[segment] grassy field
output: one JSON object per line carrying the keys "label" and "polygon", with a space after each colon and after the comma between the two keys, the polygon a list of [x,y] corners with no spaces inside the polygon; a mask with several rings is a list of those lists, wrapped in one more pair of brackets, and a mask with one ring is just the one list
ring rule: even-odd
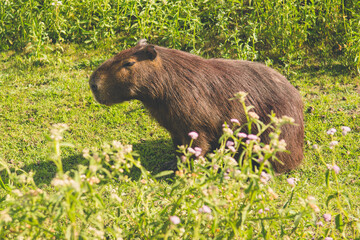
{"label": "grassy field", "polygon": [[[86,165],[88,161],[81,155],[84,148],[95,147],[100,149],[103,144],[117,140],[125,144],[132,144],[134,151],[140,155],[142,165],[154,175],[159,172],[163,163],[175,157],[170,138],[166,131],[150,118],[140,102],[133,101],[109,107],[96,103],[88,87],[88,78],[94,68],[118,50],[83,50],[74,45],[63,45],[61,54],[48,52],[45,59],[39,61],[11,51],[3,52],[1,56],[1,120],[1,158],[13,169],[19,168],[29,172],[34,172],[34,180],[37,186],[51,192],[52,187],[51,182],[57,173],[56,166],[51,159],[52,151],[49,128],[56,123],[66,123],[70,130],[64,134],[64,141],[74,146],[63,146],[61,156],[65,171],[75,170],[80,163]],[[305,105],[306,141],[304,162],[299,170],[275,178],[272,188],[286,195],[290,193],[285,180],[290,177],[298,179],[295,193],[298,197],[305,195],[315,196],[320,204],[321,209],[325,211],[337,212],[335,204],[325,204],[331,191],[326,188],[325,174],[327,169],[320,160],[319,153],[312,147],[315,143],[320,146],[322,159],[330,165],[333,160],[342,169],[337,176],[338,189],[347,199],[344,207],[349,215],[359,218],[359,185],[360,159],[359,148],[360,130],[359,126],[360,78],[349,74],[348,70],[340,65],[324,66],[311,65],[290,69],[289,81],[301,91]],[[330,150],[328,145],[332,137],[325,132],[331,128],[336,128],[338,132],[336,139],[340,142],[335,151]],[[348,126],[353,130],[345,136],[340,135],[340,126]],[[139,176],[139,171],[133,173],[136,180]],[[280,71],[284,71],[281,67],[275,66]]]}
{"label": "grassy field", "polygon": [[[0,2],[0,147],[0,239],[264,239],[360,239],[360,147],[360,78],[358,74],[360,54],[359,28],[359,2],[352,1],[224,1],[220,4],[216,1],[80,1],[44,1],[43,6],[36,0],[27,1],[18,0]],[[283,73],[303,96],[305,117],[305,156],[303,164],[295,171],[275,177],[271,170],[264,175],[249,168],[248,161],[242,166],[234,166],[229,159],[229,150],[192,166],[179,162],[180,172],[162,172],[164,163],[176,157],[169,134],[154,121],[140,102],[132,101],[109,107],[98,104],[93,98],[88,85],[89,76],[98,65],[123,49],[134,45],[140,37],[148,38],[149,42],[192,52],[207,57],[238,58],[261,61]],[[113,140],[132,145],[133,152]],[[62,133],[61,126],[53,127],[59,123],[67,124],[68,129]],[[341,133],[343,125],[352,129],[345,135]],[[338,131],[332,135],[327,133],[333,127]],[[339,141],[331,149],[329,143]]]}

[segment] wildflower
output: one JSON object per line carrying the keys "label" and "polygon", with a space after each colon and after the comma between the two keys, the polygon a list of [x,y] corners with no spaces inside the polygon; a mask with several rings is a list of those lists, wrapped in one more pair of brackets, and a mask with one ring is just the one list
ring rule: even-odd
{"label": "wildflower", "polygon": [[291,187],[295,187],[296,179],[294,178],[288,178],[287,181]]}
{"label": "wildflower", "polygon": [[187,149],[189,153],[194,154],[196,154],[196,151],[192,148],[190,147]]}
{"label": "wildflower", "polygon": [[334,128],[332,128],[328,130],[327,133],[329,135],[334,135],[336,131],[336,129]]}
{"label": "wildflower", "polygon": [[86,180],[88,181],[90,185],[96,184],[100,182],[100,179],[95,176],[91,177]]}
{"label": "wildflower", "polygon": [[201,213],[209,213],[210,215],[211,211],[210,207],[206,206],[208,205],[204,205],[200,208],[199,208],[198,212]]}
{"label": "wildflower", "polygon": [[272,188],[268,188],[268,191],[270,195],[270,198],[271,200],[276,199],[278,198],[278,194],[275,193]]}
{"label": "wildflower", "polygon": [[231,166],[235,166],[238,165],[238,162],[233,158],[229,156],[227,156],[223,159],[227,161],[225,162]]}
{"label": "wildflower", "polygon": [[251,118],[255,119],[259,119],[258,113],[257,115],[255,112],[249,112],[248,114]]}
{"label": "wildflower", "polygon": [[331,141],[329,145],[330,147],[331,150],[334,146],[338,145],[338,141],[332,141],[332,143]]}
{"label": "wildflower", "polygon": [[211,167],[216,171],[219,169],[219,165],[215,164]]}
{"label": "wildflower", "polygon": [[198,138],[199,134],[197,132],[193,131],[188,134],[188,135],[194,140]]}
{"label": "wildflower", "polygon": [[240,125],[240,124],[239,120],[235,119],[231,119],[230,121],[234,124]]}
{"label": "wildflower", "polygon": [[177,216],[170,216],[169,219],[171,222],[172,223],[176,225],[180,223],[180,218]]}
{"label": "wildflower", "polygon": [[336,165],[333,165],[333,169],[336,174],[338,174],[340,172],[340,168]]}
{"label": "wildflower", "polygon": [[247,136],[247,134],[242,132],[240,132],[236,135],[240,138],[246,138]]}
{"label": "wildflower", "polygon": [[332,217],[331,214],[324,214],[323,217],[326,222],[330,222]]}
{"label": "wildflower", "polygon": [[267,212],[271,210],[267,207],[263,209],[266,211],[264,212]]}
{"label": "wildflower", "polygon": [[58,1],[56,0],[50,4],[53,6],[57,6],[62,5],[62,1]]}
{"label": "wildflower", "polygon": [[233,135],[233,131],[227,127],[225,127],[224,126],[223,131],[226,135],[228,135],[232,136]]}
{"label": "wildflower", "polygon": [[320,211],[319,207],[315,204],[311,202],[309,202],[309,206],[315,211],[313,212],[320,212]]}
{"label": "wildflower", "polygon": [[261,214],[265,211],[262,209],[261,209],[257,212],[260,214]]}
{"label": "wildflower", "polygon": [[319,227],[323,227],[324,225],[322,221],[320,221],[315,224]]}
{"label": "wildflower", "polygon": [[85,158],[89,158],[90,156],[89,152],[90,154],[90,150],[87,148],[86,147],[83,151],[83,157]]}
{"label": "wildflower", "polygon": [[348,132],[352,131],[350,130],[352,129],[346,126],[342,126],[341,128],[342,132],[342,136],[343,134],[345,136]]}
{"label": "wildflower", "polygon": [[4,222],[5,223],[11,222],[12,220],[11,216],[8,214],[6,210],[2,210],[4,211],[0,211],[0,221]]}
{"label": "wildflower", "polygon": [[244,102],[246,97],[248,93],[240,91],[241,92],[239,92],[235,94],[235,98],[239,100],[240,102]]}
{"label": "wildflower", "polygon": [[260,176],[260,181],[265,184],[271,179],[271,175],[265,172],[262,172]]}
{"label": "wildflower", "polygon": [[227,141],[226,145],[232,152],[236,152],[236,150],[234,146],[234,142],[232,141]]}
{"label": "wildflower", "polygon": [[185,163],[187,159],[183,154],[180,158],[183,164],[184,163]]}
{"label": "wildflower", "polygon": [[12,193],[16,194],[17,196],[22,197],[23,195],[23,194],[19,189],[15,189],[11,191],[13,192]]}
{"label": "wildflower", "polygon": [[311,147],[314,149],[318,149],[319,148],[317,144],[315,144]]}
{"label": "wildflower", "polygon": [[198,157],[201,155],[202,149],[198,147],[196,147],[194,148],[195,152],[195,156]]}
{"label": "wildflower", "polygon": [[264,161],[264,157],[260,156],[257,160],[258,163],[262,163]]}
{"label": "wildflower", "polygon": [[281,139],[278,144],[278,146],[277,146],[280,151],[285,151],[286,149],[286,145],[287,145],[284,139]]}
{"label": "wildflower", "polygon": [[250,134],[246,137],[250,140],[257,140],[258,138],[259,137],[253,134]]}
{"label": "wildflower", "polygon": [[125,145],[123,151],[124,149],[124,153],[127,154],[132,152],[132,145]]}
{"label": "wildflower", "polygon": [[331,237],[325,237],[324,240],[333,240],[333,238]]}
{"label": "wildflower", "polygon": [[120,141],[118,141],[114,140],[112,143],[113,147],[117,149],[118,149],[122,148],[122,145]]}
{"label": "wildflower", "polygon": [[261,151],[261,147],[258,145],[254,145],[253,148],[253,152],[255,152],[256,153]]}

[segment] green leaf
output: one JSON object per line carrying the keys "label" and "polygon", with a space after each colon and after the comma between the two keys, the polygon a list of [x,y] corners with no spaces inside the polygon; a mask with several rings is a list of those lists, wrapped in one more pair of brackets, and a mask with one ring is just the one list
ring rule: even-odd
{"label": "green leaf", "polygon": [[344,223],[342,217],[342,216],[343,215],[339,214],[337,215],[336,215],[335,219],[336,229],[337,229],[341,232],[343,232],[344,228],[343,229]]}
{"label": "green leaf", "polygon": [[6,184],[4,184],[4,181],[3,183],[1,176],[0,179],[0,187],[9,192],[10,191],[11,191],[10,187]]}
{"label": "green leaf", "polygon": [[158,178],[169,175],[174,173],[174,171],[170,170],[166,171],[163,171],[158,174],[154,176],[154,178]]}
{"label": "green leaf", "polygon": [[330,172],[328,169],[325,174],[326,185],[329,189],[330,184],[329,181]]}

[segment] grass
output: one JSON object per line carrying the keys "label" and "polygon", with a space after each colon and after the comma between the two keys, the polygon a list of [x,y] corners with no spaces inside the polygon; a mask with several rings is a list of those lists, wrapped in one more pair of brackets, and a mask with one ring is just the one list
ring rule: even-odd
{"label": "grass", "polygon": [[[50,193],[54,191],[52,179],[57,176],[58,171],[51,157],[53,153],[49,130],[56,123],[65,123],[69,125],[69,131],[65,132],[63,141],[74,146],[63,146],[61,156],[65,172],[77,170],[79,164],[87,166],[90,160],[84,158],[82,152],[84,148],[93,147],[101,149],[103,144],[117,140],[125,144],[132,144],[135,152],[139,154],[142,165],[154,176],[159,173],[164,162],[176,158],[169,134],[151,119],[140,102],[132,101],[110,107],[103,106],[95,102],[88,87],[88,78],[97,65],[115,53],[118,49],[96,50],[86,50],[73,45],[57,45],[60,50],[48,50],[42,59],[29,55],[16,53],[12,51],[2,52],[1,57],[0,129],[2,133],[0,150],[1,158],[13,169],[19,168],[32,173],[36,186]],[[320,64],[287,69],[277,65],[273,66],[288,75],[290,80],[301,92],[305,105],[305,159],[301,167],[291,173],[276,177],[270,187],[280,195],[277,204],[283,204],[290,199],[294,199],[294,211],[305,211],[296,234],[290,236],[301,239],[307,228],[310,232],[314,230],[308,223],[319,221],[324,212],[350,219],[359,217],[359,180],[357,176],[360,170],[360,155],[358,143],[360,138],[359,121],[360,77],[351,75],[342,65],[324,66]],[[145,176],[138,170],[130,174],[134,180],[129,185],[109,182],[102,186],[106,189],[124,189],[118,192],[126,195],[133,191],[135,196],[147,198],[146,205],[160,197],[135,186]],[[341,233],[333,218],[333,223],[326,223],[324,231],[317,229],[317,236],[359,237],[358,230],[350,230],[349,226]],[[131,225],[123,235],[129,237],[142,236],[141,238],[157,235],[161,238],[166,238],[160,232],[156,233],[148,219],[143,223],[148,235],[129,234],[138,227]],[[310,214],[300,206],[305,196],[314,196],[321,210],[318,214]],[[274,227],[274,231],[256,233],[255,226],[253,236],[275,236],[280,229],[274,225],[277,220],[269,220],[270,228]],[[162,181],[153,183],[152,187],[162,192],[169,191],[176,186]],[[341,169],[334,179],[320,159],[329,164],[336,163]],[[276,204],[267,200],[248,213],[254,218],[257,208],[269,206],[276,212]],[[159,213],[160,222],[167,222],[161,209],[152,207],[152,213],[148,217],[158,218],[153,216]],[[352,130],[346,137],[340,135],[340,126],[349,126]],[[298,179],[296,187],[292,190],[286,181],[289,177]],[[338,140],[339,144],[333,151],[327,146],[331,140]],[[132,200],[128,199],[126,204],[120,205],[125,209],[134,207]],[[182,230],[169,228],[171,237],[180,234]],[[333,137],[325,133],[331,128],[336,128],[338,132]],[[182,228],[190,229],[197,224],[189,220]],[[107,200],[110,193],[103,189],[103,201],[111,201]],[[334,197],[338,192],[341,197],[340,208]],[[172,202],[174,198],[164,194],[163,200]],[[312,148],[314,144],[321,146],[320,150]],[[130,213],[136,218],[139,213],[135,212]],[[288,216],[298,216],[290,211]],[[67,230],[57,230],[57,234]],[[176,211],[169,214],[180,214]],[[245,233],[250,234],[247,227]],[[274,219],[281,216],[273,215]],[[194,208],[196,204],[187,207]],[[64,229],[69,225],[63,224]],[[305,231],[301,236],[300,231]]]}
{"label": "grass", "polygon": [[[360,239],[359,205],[360,139],[360,79],[358,75],[360,58],[359,23],[359,5],[357,1],[220,1],[145,1],[137,0],[115,1],[61,1],[16,0],[0,2],[0,177],[0,238],[67,239],[257,239]],[[121,50],[133,46],[139,38],[146,38],[152,43],[188,51],[207,57],[236,58],[261,61],[283,73],[300,92],[305,103],[305,158],[300,168],[265,182],[262,173],[252,171],[247,160],[243,166],[234,166],[229,159],[230,152],[226,152],[196,163],[179,162],[180,171],[168,177],[169,172],[161,172],[164,163],[175,158],[170,135],[154,121],[140,102],[133,101],[109,107],[98,104],[93,98],[88,85],[89,76],[98,65]],[[65,123],[70,128],[62,133],[53,126],[58,123]],[[133,145],[133,153],[114,141]],[[345,137],[341,133],[342,125],[352,129]],[[331,127],[338,131],[333,135],[326,134]],[[328,168],[335,165],[341,169],[338,173]],[[328,146],[331,141],[339,141],[333,149]],[[331,214],[331,221],[326,221],[323,214]],[[289,183],[289,179],[298,179],[293,187]],[[62,140],[55,138],[62,135]]]}

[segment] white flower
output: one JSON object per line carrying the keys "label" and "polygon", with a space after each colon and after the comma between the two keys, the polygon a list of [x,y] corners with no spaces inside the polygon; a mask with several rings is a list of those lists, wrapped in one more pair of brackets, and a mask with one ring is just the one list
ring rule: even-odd
{"label": "white flower", "polygon": [[198,212],[199,210],[199,213],[211,213],[211,209],[206,205],[203,205],[203,207],[199,208]]}
{"label": "white flower", "polygon": [[172,223],[176,225],[180,223],[180,218],[177,216],[170,216],[169,219]]}

